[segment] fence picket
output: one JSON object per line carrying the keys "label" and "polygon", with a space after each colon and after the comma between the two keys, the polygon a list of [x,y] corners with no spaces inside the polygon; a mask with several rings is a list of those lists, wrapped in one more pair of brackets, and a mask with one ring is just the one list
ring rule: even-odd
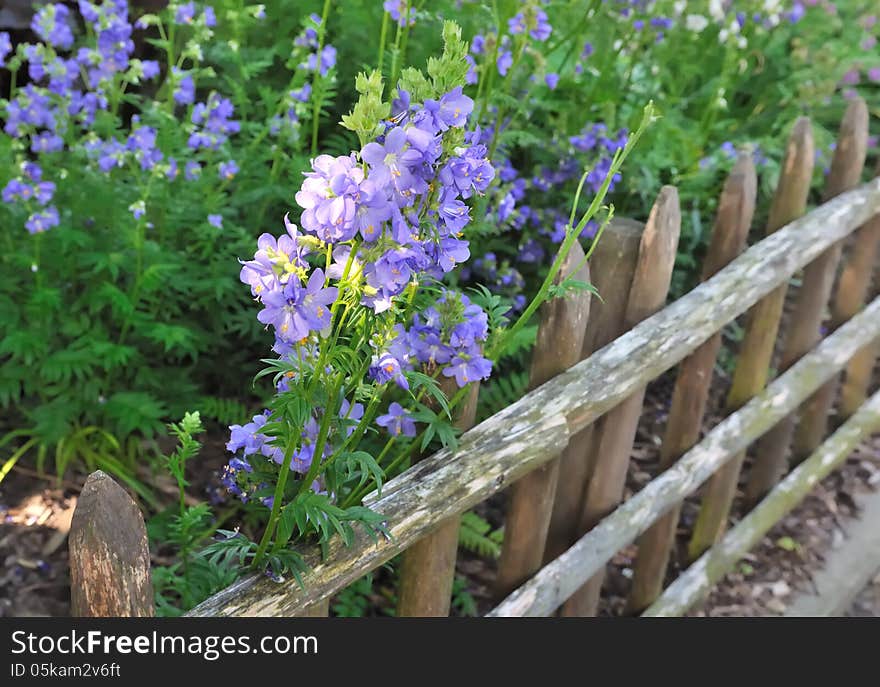
{"label": "fence picket", "polygon": [[[445,617],[449,615],[457,554],[461,514],[456,514],[440,522],[432,533],[413,544],[402,556],[397,613],[399,617]],[[454,424],[463,431],[470,429],[475,423],[480,382],[471,383],[469,394],[457,411]],[[450,398],[455,392],[454,379],[443,379],[441,386]]]}
{"label": "fence picket", "polygon": [[[667,425],[661,448],[659,469],[664,471],[699,441],[714,369],[721,345],[721,333],[717,332],[681,364],[674,391]],[[755,207],[757,188],[757,178],[751,155],[741,155],[725,183],[702,276],[704,282],[737,256],[745,246]],[[678,521],[679,507],[674,507],[639,539],[632,589],[628,601],[629,612],[642,610],[655,600],[660,592]]]}
{"label": "fence picket", "polygon": [[[866,103],[860,98],[851,103],[843,123],[849,129],[841,132],[827,183],[825,201],[860,184],[867,152],[869,131],[869,115]],[[839,386],[839,378],[835,377],[820,389],[802,408],[792,450],[794,461],[798,463],[811,455],[822,442],[828,431],[828,420]],[[823,278],[816,278],[817,285],[821,283],[822,307],[823,313],[829,302],[830,290],[826,290],[825,284],[833,286],[841,259],[844,242],[840,242],[812,265],[805,274],[805,288],[809,283],[806,278],[812,271],[818,275],[821,269]],[[841,313],[835,312],[836,302],[831,302],[831,331],[842,323]]]}
{"label": "fence picket", "polygon": [[[624,333],[623,319],[636,265],[644,224],[631,219],[613,218],[595,249],[591,261],[591,279],[602,299],[592,301],[580,359],[585,359]],[[545,547],[544,562],[551,560],[566,550],[577,537],[577,528],[587,482],[590,474],[594,429],[601,426],[602,418],[574,434],[560,457],[556,492]]]}
{"label": "fence picket", "polygon": [[[779,369],[784,371],[821,341],[821,328],[841,254],[843,242],[839,240],[805,268],[790,327],[785,337]],[[841,124],[837,147],[824,192],[825,200],[829,200],[858,184],[866,153],[868,114],[863,100],[856,100],[851,103]],[[755,461],[745,488],[746,501],[753,503],[769,490],[785,472],[788,462],[787,456],[798,417],[794,414],[785,419],[759,442],[755,451]],[[807,451],[808,455],[817,446],[826,430],[825,418],[814,418],[821,426],[821,435],[815,445]]]}
{"label": "fence picket", "polygon": [[[725,409],[727,413],[734,412],[763,389],[767,382],[788,288],[787,281],[760,301],[749,313]],[[811,124],[807,118],[800,118],[795,124],[787,146],[785,159],[765,232],[769,236],[805,212],[814,166],[814,148]],[[714,542],[724,526],[733,498],[744,455],[739,455],[724,466],[707,484],[698,518],[690,541],[688,558],[693,560]]]}
{"label": "fence picket", "polygon": [[[504,597],[541,567],[559,474],[559,458],[546,463],[514,483],[511,487],[505,523],[503,544],[495,585],[495,595]],[[580,361],[591,299],[588,290],[549,301],[542,306],[540,322],[530,368],[529,389],[534,389]],[[579,244],[574,245],[556,279],[557,284],[570,277],[583,282],[589,282],[589,270],[586,264],[574,272],[585,255]]]}
{"label": "fence picket", "polygon": [[864,405],[805,461],[793,470],[768,496],[713,547],[673,582],[660,599],[645,612],[644,616],[651,617],[682,615],[705,595],[717,581],[733,567],[749,549],[759,542],[766,532],[789,512],[823,479],[841,464],[863,440],[880,427],[880,391]]}
{"label": "fence picket", "polygon": [[99,470],[89,475],[80,494],[72,519],[69,537],[69,550],[71,585],[71,613],[73,617],[150,617],[154,615],[153,592],[150,571],[150,558],[145,524],[138,506],[124,490],[107,474]]}
{"label": "fence picket", "polygon": [[[670,285],[680,233],[681,216],[677,189],[666,185],[661,190],[652,209],[641,240],[638,261],[625,313],[624,324],[628,330],[660,310],[665,303]],[[590,529],[619,503],[623,496],[626,474],[638,422],[642,412],[645,390],[643,385],[605,416],[601,431],[593,437],[597,448],[592,474],[589,480],[579,523],[579,531],[584,532]],[[594,615],[605,574],[600,571],[562,606],[561,614],[567,616]]]}
{"label": "fence picket", "polygon": [[[880,358],[880,340],[866,346],[858,352],[850,362],[845,371],[841,392],[840,413],[842,420],[852,416],[866,400],[878,358]],[[869,285],[869,292],[872,298],[880,294],[880,239],[875,246],[875,263],[873,271],[873,285]],[[872,219],[876,229],[879,233],[880,215]],[[878,176],[880,176],[880,163],[878,163]]]}
{"label": "fence picket", "polygon": [[746,404],[711,430],[702,441],[670,468],[617,508],[557,559],[550,563],[494,609],[489,616],[544,616],[553,612],[592,575],[602,570],[615,553],[632,541],[685,496],[692,493],[721,466],[766,432],[841,369],[857,350],[880,335],[880,297],[862,312],[838,330]]}

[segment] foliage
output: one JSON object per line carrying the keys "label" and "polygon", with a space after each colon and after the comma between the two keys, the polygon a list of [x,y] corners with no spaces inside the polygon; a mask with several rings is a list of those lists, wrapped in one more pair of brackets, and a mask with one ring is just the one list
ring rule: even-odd
{"label": "foliage", "polygon": [[[829,164],[833,136],[847,99],[860,94],[876,112],[880,98],[879,26],[870,1],[739,0],[735,3],[607,0],[304,2],[174,2],[156,14],[129,16],[128,2],[83,2],[76,11],[50,4],[38,10],[31,33],[0,35],[0,160],[4,251],[0,252],[0,408],[0,480],[21,460],[33,460],[39,470],[108,469],[156,511],[150,532],[171,551],[176,562],[157,571],[157,604],[166,615],[190,606],[242,567],[254,565],[274,576],[301,575],[305,563],[290,541],[387,535],[386,523],[360,503],[421,454],[458,441],[453,419],[473,380],[481,378],[479,419],[522,397],[541,302],[592,287],[574,280],[552,285],[565,254],[579,241],[589,254],[613,214],[644,220],[662,183],[678,186],[684,221],[672,291],[675,297],[695,285],[723,181],[738,154],[753,156],[765,201],[776,183],[786,133],[798,114],[812,117],[817,136],[816,188]],[[181,503],[167,511],[146,479],[168,420],[191,408],[232,429],[224,483],[247,503],[230,503],[226,516],[246,522],[199,550],[218,523],[208,507],[183,502],[200,426],[193,415],[169,427],[180,448],[161,462],[177,480]],[[470,514],[462,530],[462,544],[491,556],[499,536]],[[400,150],[426,187],[387,185]],[[419,132],[430,132],[431,154],[412,162]],[[256,298],[274,338],[252,322]],[[410,137],[399,151],[392,147],[395,128]],[[339,602],[352,613],[361,607],[354,598]],[[286,236],[263,233],[284,221]],[[443,112],[424,129],[426,112]],[[358,230],[339,235],[335,221]],[[458,610],[471,609],[463,591]]]}

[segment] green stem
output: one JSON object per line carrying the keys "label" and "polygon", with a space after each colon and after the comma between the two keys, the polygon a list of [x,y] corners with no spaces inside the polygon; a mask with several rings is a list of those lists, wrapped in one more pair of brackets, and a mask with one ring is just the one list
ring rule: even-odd
{"label": "green stem", "polygon": [[[574,244],[589,221],[599,211],[606,196],[611,182],[653,118],[653,104],[649,103],[645,108],[641,123],[622,150],[618,150],[613,159],[608,173],[589,207],[575,227],[569,225],[567,233],[560,249],[537,294],[511,328],[505,331],[503,335],[495,341],[485,356],[494,360],[502,353],[519,330],[523,328],[547,298],[551,286]],[[589,251],[590,255],[598,241],[594,240]]]}
{"label": "green stem", "polygon": [[314,102],[313,105],[312,122],[311,143],[311,156],[317,155],[318,133],[318,129],[322,98],[316,97],[318,86],[318,82],[321,77],[320,69],[321,55],[323,49],[326,32],[326,25],[331,5],[331,0],[325,0],[323,8],[320,26],[318,28],[318,44],[315,65],[315,72],[312,85]]}
{"label": "green stem", "polygon": [[383,19],[380,32],[380,41],[378,59],[377,61],[378,65],[377,69],[381,75],[382,72],[385,48],[390,17],[389,13],[383,11]]}

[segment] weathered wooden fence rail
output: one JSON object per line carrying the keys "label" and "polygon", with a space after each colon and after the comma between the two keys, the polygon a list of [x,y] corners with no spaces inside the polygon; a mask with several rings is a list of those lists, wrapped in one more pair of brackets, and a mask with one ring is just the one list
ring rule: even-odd
{"label": "weathered wooden fence rail", "polygon": [[[313,615],[326,613],[327,598],[421,540],[419,555],[409,555],[403,582],[410,590],[404,614],[439,615],[447,613],[455,537],[431,535],[442,527],[455,534],[458,515],[514,483],[497,589],[500,604],[490,615],[548,615],[566,603],[564,613],[578,615],[594,614],[604,566],[619,551],[663,517],[667,517],[639,547],[649,552],[629,610],[640,611],[658,599],[680,501],[733,460],[737,475],[743,451],[846,370],[841,416],[853,418],[772,491],[757,511],[706,553],[648,612],[683,612],[726,570],[725,566],[778,518],[777,513],[846,456],[846,448],[880,426],[877,396],[864,405],[880,336],[880,298],[858,312],[866,297],[878,239],[875,219],[880,213],[880,178],[854,189],[864,162],[862,102],[856,101],[846,114],[834,168],[847,170],[843,181],[831,180],[826,202],[802,217],[812,166],[812,142],[807,119],[795,125],[765,239],[739,255],[754,207],[755,183],[750,161],[741,158],[724,190],[702,285],[655,314],[667,287],[680,219],[675,189],[664,189],[646,226],[617,223],[606,252],[622,257],[617,273],[595,263],[593,281],[610,283],[628,273],[624,293],[601,304],[584,299],[550,303],[542,313],[537,347],[555,361],[531,369],[532,390],[517,402],[464,433],[455,452],[445,449],[419,462],[365,500],[371,508],[385,516],[391,537],[374,541],[362,532],[349,547],[334,538],[322,560],[318,547],[301,547],[310,571],[303,576],[303,589],[293,579],[279,584],[259,575],[247,577],[199,605],[189,615]],[[862,226],[845,261],[843,284],[856,283],[856,290],[831,336],[806,352],[764,390],[787,282],[803,268],[835,257],[843,243]],[[687,358],[675,394],[696,393],[696,405],[679,409],[683,438],[666,436],[661,475],[618,507],[645,385]],[[697,444],[720,329],[760,302],[770,327],[760,360],[741,354],[757,376],[725,419]],[[725,495],[708,547],[721,535],[732,498],[732,487],[725,483]],[[433,565],[432,556],[443,556],[444,565]]]}

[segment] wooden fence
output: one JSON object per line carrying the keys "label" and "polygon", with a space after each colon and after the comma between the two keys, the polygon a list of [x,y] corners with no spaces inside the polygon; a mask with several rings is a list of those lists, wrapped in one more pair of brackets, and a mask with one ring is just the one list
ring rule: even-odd
{"label": "wooden fence", "polygon": [[[723,189],[700,286],[665,308],[682,219],[676,189],[663,187],[646,223],[615,219],[598,245],[588,276],[605,300],[582,295],[543,306],[527,395],[472,429],[477,389],[456,420],[464,432],[455,451],[444,449],[418,463],[366,499],[368,506],[385,516],[390,536],[374,541],[361,531],[349,547],[334,538],[323,557],[317,547],[300,548],[310,568],[301,587],[293,580],[281,583],[250,575],[199,605],[188,615],[326,615],[329,597],[398,554],[403,554],[398,615],[448,615],[461,514],[497,492],[509,490],[505,535],[495,590],[498,602],[490,616],[595,615],[607,564],[618,551],[638,540],[638,557],[627,611],[649,615],[683,614],[863,439],[880,428],[880,392],[867,399],[880,343],[880,297],[869,303],[880,240],[880,178],[859,186],[867,150],[868,112],[863,100],[853,100],[843,119],[821,206],[804,215],[815,159],[810,122],[802,118],[793,126],[763,239],[743,252],[755,208],[756,174],[750,156],[740,156]],[[144,584],[146,537],[140,517],[107,519],[104,493],[120,489],[100,475],[89,478],[70,534],[74,615],[136,615],[152,613]],[[678,364],[678,373],[660,457],[662,473],[622,504],[626,475],[647,384]],[[700,439],[723,327],[748,312],[723,420]],[[706,482],[687,553],[692,565],[662,590],[676,531],[680,503]],[[755,460],[746,478],[740,523],[725,533],[747,449],[757,442]],[[777,342],[786,296],[794,305],[781,342]],[[802,271],[799,289],[787,294],[788,283]],[[568,274],[581,256],[573,256],[561,274]],[[837,429],[825,440],[832,416]],[[120,563],[124,550],[138,553]]]}

